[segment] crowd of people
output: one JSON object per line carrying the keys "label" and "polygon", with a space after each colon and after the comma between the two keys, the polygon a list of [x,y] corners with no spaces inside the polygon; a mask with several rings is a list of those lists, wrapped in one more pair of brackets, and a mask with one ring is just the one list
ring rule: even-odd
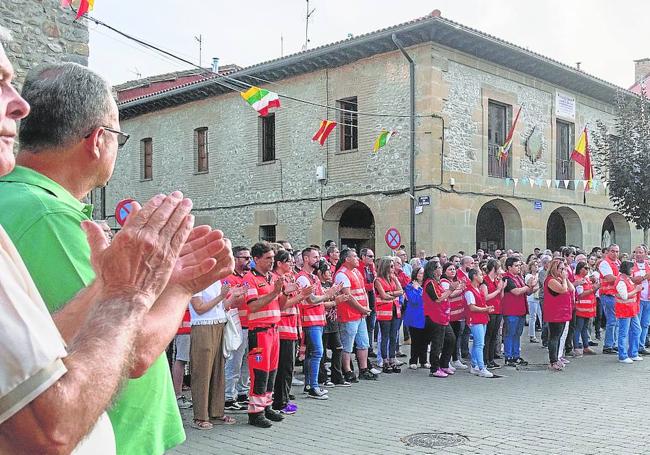
{"label": "crowd of people", "polygon": [[[217,416],[219,423],[236,423],[224,411],[248,411],[250,425],[266,427],[297,411],[291,385],[302,385],[307,397],[325,401],[331,388],[352,386],[360,380],[377,380],[380,374],[400,374],[403,368],[428,370],[431,377],[448,378],[461,369],[482,378],[492,378],[498,368],[525,366],[529,363],[522,357],[521,340],[526,324],[528,343],[541,343],[548,351],[548,370],[560,372],[575,358],[595,354],[604,328],[603,354],[617,354],[620,362],[628,364],[643,360],[650,321],[650,304],[648,295],[649,263],[645,245],[635,248],[633,261],[619,260],[619,247],[595,248],[588,254],[570,245],[557,251],[535,249],[527,258],[515,250],[487,252],[428,255],[423,251],[409,261],[404,247],[378,258],[371,249],[340,248],[330,239],[323,248],[316,244],[294,252],[290,241],[260,242],[250,247],[234,246],[235,272],[223,281],[220,296],[194,297],[190,305],[193,347],[195,325],[194,312],[208,301],[217,312],[211,319],[215,325],[233,324],[240,331],[242,343],[228,357],[220,372],[215,372],[211,363],[192,368],[191,386],[194,403],[194,426],[208,430]],[[215,374],[225,377],[225,396],[223,384],[210,393],[218,408],[207,414],[205,383],[224,384],[214,379]],[[179,408],[193,406],[181,391],[181,377],[175,378]],[[176,338],[176,353],[187,359],[187,343]],[[296,360],[304,362],[304,383],[294,375]],[[189,356],[191,364],[201,362],[192,349]],[[214,352],[218,358],[223,356],[220,339]],[[410,354],[402,353],[400,343],[410,345]],[[205,376],[194,378],[200,368]]]}

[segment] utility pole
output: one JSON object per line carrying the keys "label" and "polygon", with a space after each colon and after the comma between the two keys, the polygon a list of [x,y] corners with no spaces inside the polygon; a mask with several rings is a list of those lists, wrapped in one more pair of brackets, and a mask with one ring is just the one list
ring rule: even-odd
{"label": "utility pole", "polygon": [[199,44],[199,66],[202,67],[202,36],[200,33],[199,35],[194,37],[194,38]]}
{"label": "utility pole", "polygon": [[309,22],[310,18],[315,11],[315,8],[310,11],[309,5],[310,1],[311,0],[306,0],[307,5],[306,14],[306,18],[305,39],[305,43],[303,47],[303,51],[307,49],[309,44],[309,34],[308,36]]}

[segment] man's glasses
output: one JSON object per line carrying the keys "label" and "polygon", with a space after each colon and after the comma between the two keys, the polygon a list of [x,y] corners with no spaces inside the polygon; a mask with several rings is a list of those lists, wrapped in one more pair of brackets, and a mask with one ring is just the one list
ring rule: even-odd
{"label": "man's glasses", "polygon": [[[130,135],[128,134],[112,128],[104,126],[100,127],[107,131],[108,131],[117,135],[118,148],[122,148],[126,143],[130,137]],[[88,138],[92,134],[92,130],[91,132],[87,134],[84,138]]]}
{"label": "man's glasses", "polygon": [[235,258],[238,259],[242,259],[247,262],[251,260],[252,258],[249,256],[239,256]]}

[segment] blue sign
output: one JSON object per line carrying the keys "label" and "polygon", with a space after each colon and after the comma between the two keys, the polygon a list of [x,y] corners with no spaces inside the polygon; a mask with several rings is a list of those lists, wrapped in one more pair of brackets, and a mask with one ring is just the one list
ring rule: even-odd
{"label": "blue sign", "polygon": [[534,203],[534,210],[537,211],[541,211],[542,209],[542,201],[538,200],[535,200]]}

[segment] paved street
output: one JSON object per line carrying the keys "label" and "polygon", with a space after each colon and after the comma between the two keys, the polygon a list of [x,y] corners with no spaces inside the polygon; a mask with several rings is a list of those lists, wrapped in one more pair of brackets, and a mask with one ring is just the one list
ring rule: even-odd
{"label": "paved street", "polygon": [[[187,442],[170,453],[177,454],[405,454],[434,453],[465,454],[647,454],[647,433],[643,427],[650,417],[647,394],[647,380],[650,369],[650,359],[630,365],[619,364],[615,355],[599,355],[573,360],[564,372],[554,373],[545,370],[519,371],[509,368],[497,370],[504,378],[482,379],[463,372],[447,379],[429,378],[426,370],[405,370],[400,374],[382,375],[378,382],[362,382],[352,387],[332,390],[329,401],[319,402],[308,399],[294,386],[299,412],[267,430],[256,429],[246,424],[246,414],[237,415],[238,424],[205,431],[190,429],[191,410],[183,412],[187,433]],[[415,433],[452,433],[464,436],[460,444],[450,447],[426,448],[406,445],[401,439]],[[531,345],[525,338],[523,356],[531,361],[531,370],[545,362],[547,353],[539,344]]]}

